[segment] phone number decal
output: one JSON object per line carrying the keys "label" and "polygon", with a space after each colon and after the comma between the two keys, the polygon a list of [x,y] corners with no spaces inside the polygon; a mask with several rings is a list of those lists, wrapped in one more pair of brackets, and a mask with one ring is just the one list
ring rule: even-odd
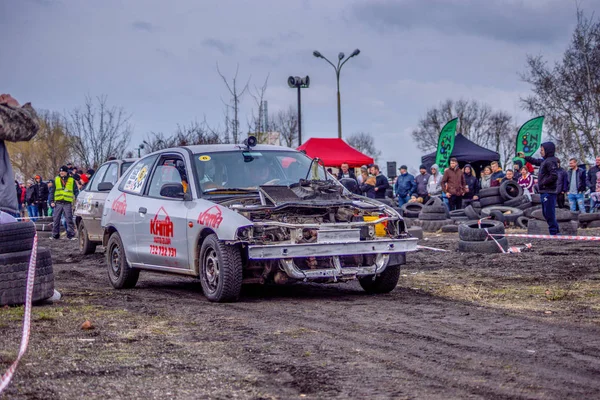
{"label": "phone number decal", "polygon": [[168,257],[176,257],[176,248],[170,247],[160,246],[154,245],[150,245],[150,254],[154,255],[158,255]]}

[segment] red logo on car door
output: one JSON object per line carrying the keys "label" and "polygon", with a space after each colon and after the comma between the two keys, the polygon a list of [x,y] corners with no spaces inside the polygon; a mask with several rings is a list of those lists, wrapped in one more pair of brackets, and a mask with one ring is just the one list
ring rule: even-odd
{"label": "red logo on car door", "polygon": [[127,204],[126,201],[126,194],[122,193],[113,203],[111,208],[114,212],[123,215],[127,214],[126,213]]}
{"label": "red logo on car door", "polygon": [[221,211],[218,206],[215,205],[206,210],[199,215],[197,222],[201,225],[215,229],[219,227],[223,220]]}

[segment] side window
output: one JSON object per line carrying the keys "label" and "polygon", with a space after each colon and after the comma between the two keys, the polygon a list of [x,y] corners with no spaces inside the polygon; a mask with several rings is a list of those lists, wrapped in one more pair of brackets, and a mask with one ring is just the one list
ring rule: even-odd
{"label": "side window", "polygon": [[92,181],[89,185],[89,191],[98,191],[98,186],[103,180],[105,173],[108,168],[109,164],[105,164],[100,167],[100,168],[94,175],[92,179]]}
{"label": "side window", "polygon": [[107,171],[103,179],[103,182],[109,182],[113,184],[113,185],[117,182],[118,178],[118,164],[116,163],[110,163]]}
{"label": "side window", "polygon": [[182,183],[185,192],[188,190],[188,185],[189,181],[186,169],[183,160],[178,157],[172,156],[161,158],[153,173],[148,192],[148,196],[153,197],[161,197],[160,192],[163,185],[170,183]]}
{"label": "side window", "polygon": [[151,169],[158,155],[152,155],[141,160],[130,169],[127,171],[126,178],[122,182],[119,188],[120,190],[136,194],[142,194],[142,191],[147,180]]}
{"label": "side window", "polygon": [[130,162],[123,162],[121,165],[121,167],[120,176],[124,174],[133,163],[134,162],[128,161]]}

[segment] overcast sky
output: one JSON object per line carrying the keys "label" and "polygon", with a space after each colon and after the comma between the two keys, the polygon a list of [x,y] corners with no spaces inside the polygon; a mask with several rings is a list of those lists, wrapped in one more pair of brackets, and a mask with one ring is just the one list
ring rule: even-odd
{"label": "overcast sky", "polygon": [[[86,95],[107,95],[110,105],[122,106],[131,113],[135,131],[130,148],[135,148],[149,131],[172,133],[178,125],[205,118],[213,125],[223,124],[223,102],[229,96],[215,69],[217,62],[225,75],[231,77],[239,63],[239,80],[259,86],[270,73],[267,94],[270,114],[296,104],[296,92],[287,86],[288,75],[311,76],[311,88],[302,91],[303,137],[337,137],[335,73],[331,66],[311,54],[316,49],[333,61],[341,50],[348,55],[357,47],[362,52],[343,67],[341,75],[342,123],[344,136],[359,131],[371,132],[382,155],[378,162],[394,161],[417,168],[421,154],[409,135],[427,109],[448,98],[476,99],[513,114],[521,124],[530,116],[521,110],[519,98],[530,91],[517,75],[524,70],[526,54],[540,54],[552,61],[561,55],[570,39],[575,20],[575,0],[303,0],[293,1],[271,0],[236,1],[230,0],[102,0],[0,0],[0,92],[8,92],[22,102],[31,101],[35,107],[64,112],[82,104]],[[247,95],[241,106],[243,128],[254,104]],[[586,12],[600,11],[600,0],[578,0]]]}

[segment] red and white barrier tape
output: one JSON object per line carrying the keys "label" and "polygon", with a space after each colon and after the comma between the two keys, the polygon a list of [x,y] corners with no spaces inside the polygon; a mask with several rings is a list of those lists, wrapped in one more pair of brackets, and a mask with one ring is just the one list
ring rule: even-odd
{"label": "red and white barrier tape", "polygon": [[500,236],[515,237],[532,238],[539,239],[562,240],[572,240],[593,241],[600,241],[600,236],[576,236],[554,235],[540,235],[518,234],[506,234],[488,234],[491,236]]}
{"label": "red and white barrier tape", "polygon": [[29,340],[31,316],[32,300],[36,266],[37,260],[37,250],[38,238],[36,233],[34,237],[34,241],[29,264],[26,285],[26,294],[23,326],[22,337],[19,352],[17,358],[0,379],[0,395],[10,382],[17,367],[21,359],[26,352]]}

